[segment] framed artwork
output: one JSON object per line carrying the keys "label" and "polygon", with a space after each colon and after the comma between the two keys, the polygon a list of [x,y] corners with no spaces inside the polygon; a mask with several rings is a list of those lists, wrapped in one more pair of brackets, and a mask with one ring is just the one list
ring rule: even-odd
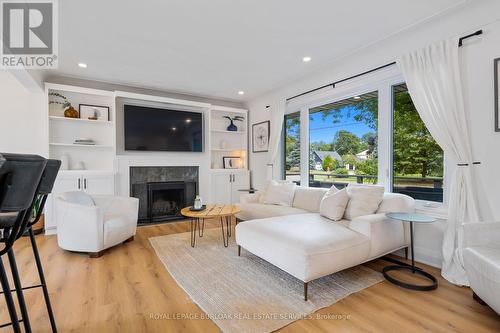
{"label": "framed artwork", "polygon": [[252,125],[252,150],[254,153],[261,152],[268,152],[269,148],[270,128],[270,121],[266,121],[258,123]]}
{"label": "framed artwork", "polygon": [[495,99],[494,103],[495,107],[495,114],[494,118],[495,122],[495,130],[496,132],[500,132],[500,118],[499,114],[500,110],[500,93],[499,89],[500,89],[499,83],[500,75],[500,65],[499,67],[500,58],[496,58],[495,60],[494,58],[494,93]]}
{"label": "framed artwork", "polygon": [[79,104],[79,108],[80,118],[83,119],[102,121],[109,121],[109,107],[105,106],[101,106],[84,104]]}
{"label": "framed artwork", "polygon": [[237,169],[241,168],[241,158],[239,157],[223,157],[223,168],[226,169]]}

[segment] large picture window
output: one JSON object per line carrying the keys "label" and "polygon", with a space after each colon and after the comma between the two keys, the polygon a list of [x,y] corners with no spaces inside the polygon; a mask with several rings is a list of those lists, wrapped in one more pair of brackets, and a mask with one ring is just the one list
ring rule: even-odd
{"label": "large picture window", "polygon": [[285,143],[284,141],[285,159],[284,163],[285,169],[285,179],[288,181],[292,181],[300,184],[300,157],[301,153],[300,151],[301,147],[300,142],[300,112],[296,112],[286,115],[285,114],[284,125],[284,135]]}
{"label": "large picture window", "polygon": [[316,187],[331,187],[334,183],[337,188],[345,187],[348,183],[376,183],[378,170],[377,132],[378,126],[378,92],[373,92],[312,108],[309,111],[309,186]]}
{"label": "large picture window", "polygon": [[443,151],[435,141],[421,119],[415,107],[405,84],[393,86],[393,113],[392,176],[392,184],[393,192],[406,194],[418,200],[443,202]]}

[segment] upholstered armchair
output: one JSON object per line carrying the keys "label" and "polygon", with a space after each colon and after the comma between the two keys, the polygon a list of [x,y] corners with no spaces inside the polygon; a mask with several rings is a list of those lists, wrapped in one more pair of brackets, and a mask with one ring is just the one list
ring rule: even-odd
{"label": "upholstered armchair", "polygon": [[57,224],[57,236],[59,246],[66,250],[89,253],[90,257],[100,257],[104,250],[116,245],[133,239],[136,232],[138,213],[138,199],[134,198],[102,195],[89,195],[81,191],[61,193],[55,200],[55,205]]}
{"label": "upholstered armchair", "polygon": [[500,314],[500,222],[488,223],[469,223],[464,225],[464,263],[474,297],[478,302],[487,304],[495,311]]}

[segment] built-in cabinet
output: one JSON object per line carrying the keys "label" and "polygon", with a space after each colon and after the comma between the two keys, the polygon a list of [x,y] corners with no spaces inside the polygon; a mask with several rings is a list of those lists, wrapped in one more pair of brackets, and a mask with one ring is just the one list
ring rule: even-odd
{"label": "built-in cabinet", "polygon": [[[46,233],[55,233],[57,225],[54,212],[54,198],[60,193],[71,191],[83,191],[90,194],[111,194],[128,195],[128,170],[118,169],[118,158],[141,159],[152,160],[154,165],[161,165],[163,160],[165,166],[174,165],[199,166],[202,177],[199,184],[203,186],[204,199],[205,203],[238,203],[241,190],[249,188],[248,155],[248,112],[244,109],[213,105],[206,103],[118,91],[100,90],[76,86],[45,83],[46,125],[46,157],[67,161],[59,173],[52,193],[48,199],[46,207]],[[200,153],[184,153],[197,158],[182,158],[183,154],[155,152],[126,152],[123,147],[123,103],[131,100],[135,103],[143,103],[167,108],[196,109],[204,114],[204,151]],[[77,110],[84,105],[97,107],[101,110],[109,110],[105,116],[99,111],[99,117],[84,115],[74,118],[65,117],[66,100]],[[224,165],[224,157],[234,158],[231,165]],[[228,128],[231,122],[227,117],[231,118],[238,129]],[[93,144],[87,144],[82,140],[91,140]],[[179,157],[184,161],[180,164]]]}
{"label": "built-in cabinet", "polygon": [[[210,110],[209,125],[209,132],[211,188],[211,202],[219,204],[228,204],[239,203],[239,197],[243,192],[239,190],[249,189],[248,154],[248,111],[244,109],[226,107],[213,105]],[[237,169],[227,169],[228,165],[224,165],[224,158],[228,157],[235,158],[236,164],[231,166]],[[234,119],[238,117],[239,120],[233,120],[233,124],[238,128],[234,131],[227,130],[231,122],[227,117]]]}
{"label": "built-in cabinet", "polygon": [[[90,194],[106,194],[111,195],[115,193],[115,177],[114,166],[116,154],[115,97],[113,91],[99,90],[74,86],[46,83],[45,87],[46,99],[46,139],[46,155],[50,158],[64,161],[55,183],[52,193],[48,199],[45,214],[45,228],[47,233],[55,232],[57,225],[56,217],[54,210],[54,197],[60,193],[71,191],[84,191]],[[67,101],[75,110],[80,111],[80,106],[99,107],[98,119],[90,119],[88,114],[80,114],[75,118],[69,118],[64,115],[67,105],[63,105]],[[79,143],[81,139],[92,140],[93,144],[85,144]]]}
{"label": "built-in cabinet", "polygon": [[239,203],[240,195],[245,192],[241,191],[249,188],[249,174],[248,170],[233,170],[229,171],[223,170],[212,171],[211,176],[212,180],[211,189],[211,198],[213,203],[222,204],[235,204]]}

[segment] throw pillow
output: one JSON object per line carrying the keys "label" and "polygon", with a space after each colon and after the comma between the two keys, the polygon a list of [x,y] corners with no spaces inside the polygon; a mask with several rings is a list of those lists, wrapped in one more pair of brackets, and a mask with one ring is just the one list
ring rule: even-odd
{"label": "throw pillow", "polygon": [[266,204],[271,204],[285,206],[291,206],[293,202],[295,191],[297,185],[292,182],[280,182],[273,180],[268,183],[266,191],[262,194],[260,198],[260,202]]}
{"label": "throw pillow", "polygon": [[342,219],[347,205],[349,201],[349,196],[345,188],[340,191],[333,186],[324,196],[321,202],[320,207],[320,215],[334,221],[338,221]]}
{"label": "throw pillow", "polygon": [[359,216],[374,214],[378,208],[383,199],[384,191],[384,186],[352,184],[351,182],[346,189],[349,196],[349,201],[345,211],[344,218],[351,220]]}

